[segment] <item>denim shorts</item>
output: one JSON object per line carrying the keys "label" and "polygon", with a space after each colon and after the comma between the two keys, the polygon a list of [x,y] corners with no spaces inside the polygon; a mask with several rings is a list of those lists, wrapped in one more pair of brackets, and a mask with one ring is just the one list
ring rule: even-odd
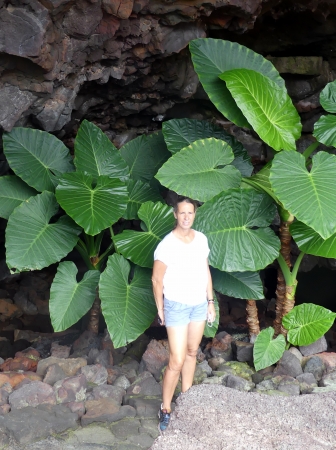
{"label": "denim shorts", "polygon": [[204,302],[194,305],[185,304],[169,300],[164,297],[164,311],[165,325],[166,327],[175,326],[179,326],[186,325],[191,322],[198,322],[205,321],[207,317],[207,312],[208,304],[206,300]]}

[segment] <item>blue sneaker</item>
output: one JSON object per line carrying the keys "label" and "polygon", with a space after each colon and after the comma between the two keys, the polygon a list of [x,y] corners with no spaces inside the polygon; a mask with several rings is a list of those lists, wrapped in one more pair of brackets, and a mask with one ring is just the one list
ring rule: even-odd
{"label": "blue sneaker", "polygon": [[159,419],[159,430],[161,431],[165,431],[167,428],[169,424],[171,413],[170,411],[169,413],[166,409],[162,409],[162,404],[158,413]]}

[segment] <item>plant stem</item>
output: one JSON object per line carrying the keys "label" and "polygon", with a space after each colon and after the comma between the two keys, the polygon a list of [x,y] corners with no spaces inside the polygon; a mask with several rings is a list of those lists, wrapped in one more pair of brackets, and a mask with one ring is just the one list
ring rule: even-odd
{"label": "plant stem", "polygon": [[98,292],[98,288],[97,288],[94,302],[89,312],[89,322],[87,328],[87,330],[97,335],[98,334],[99,326],[100,305],[100,301]]}
{"label": "plant stem", "polygon": [[309,157],[318,146],[320,143],[316,141],[317,142],[312,143],[303,153],[302,155],[305,157],[306,161],[307,161]]}
{"label": "plant stem", "polygon": [[[286,286],[286,292],[285,301],[283,307],[283,316],[284,316],[293,309],[295,302],[295,295],[297,283],[297,282],[296,278],[291,286]],[[281,324],[281,334],[286,337],[288,332]]]}
{"label": "plant stem", "polygon": [[117,254],[120,254],[115,243],[114,239],[115,237],[112,226],[110,226],[109,229],[110,229],[111,239],[114,246],[114,248]]}
{"label": "plant stem", "polygon": [[247,300],[246,310],[247,314],[247,321],[249,329],[250,342],[253,343],[260,332],[260,328],[258,316],[258,312],[255,300]]}
{"label": "plant stem", "polygon": [[[278,259],[280,268],[278,269],[277,276],[276,301],[276,316],[273,324],[276,336],[280,334],[283,314],[282,313],[286,292],[286,285],[291,284],[292,279],[290,271],[291,264],[290,257],[290,250],[291,236],[289,227],[295,218],[283,209],[279,209],[279,214],[281,218],[280,230],[279,230],[281,245],[280,253]],[[284,220],[285,217],[288,220]]]}
{"label": "plant stem", "polygon": [[95,255],[99,255],[101,244],[105,231],[106,230],[102,230],[96,237],[94,245],[95,247]]}
{"label": "plant stem", "polygon": [[81,245],[77,244],[75,248],[76,248],[82,257],[89,270],[95,270],[95,268],[91,261],[86,249],[87,248],[83,249]]}
{"label": "plant stem", "polygon": [[302,260],[305,254],[305,253],[301,251],[293,267],[292,273],[292,277],[293,281],[295,281],[297,277],[298,270]]}

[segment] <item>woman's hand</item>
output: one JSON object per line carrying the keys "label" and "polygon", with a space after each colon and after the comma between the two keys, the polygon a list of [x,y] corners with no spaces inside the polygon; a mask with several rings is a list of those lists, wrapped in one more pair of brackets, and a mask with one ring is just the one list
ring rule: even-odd
{"label": "woman's hand", "polygon": [[159,309],[158,311],[159,323],[162,327],[163,326],[165,325],[164,316],[164,311],[163,309]]}
{"label": "woman's hand", "polygon": [[211,317],[212,319],[212,321],[214,321],[216,317],[216,312],[215,307],[213,302],[209,302],[208,305],[207,313],[207,317]]}

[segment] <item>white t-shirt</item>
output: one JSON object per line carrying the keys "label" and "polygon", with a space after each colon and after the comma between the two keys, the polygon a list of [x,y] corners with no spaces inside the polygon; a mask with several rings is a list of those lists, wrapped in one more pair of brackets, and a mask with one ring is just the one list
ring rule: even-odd
{"label": "white t-shirt", "polygon": [[158,245],[154,254],[154,260],[159,260],[164,263],[167,267],[163,280],[164,293],[164,297],[169,300],[187,304],[195,305],[206,301],[206,293],[208,281],[208,268],[207,259],[209,252],[208,242],[206,236],[202,233],[195,230],[195,236],[193,241],[187,244],[178,239],[171,231]]}

